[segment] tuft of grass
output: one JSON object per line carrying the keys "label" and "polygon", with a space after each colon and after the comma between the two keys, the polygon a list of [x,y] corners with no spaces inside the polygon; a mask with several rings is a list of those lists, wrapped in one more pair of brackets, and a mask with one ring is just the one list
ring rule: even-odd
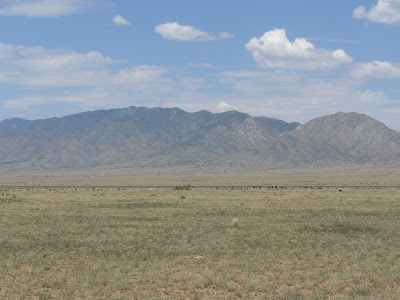
{"label": "tuft of grass", "polygon": [[175,185],[174,190],[190,190],[192,188],[191,185],[187,184],[189,185],[176,186]]}
{"label": "tuft of grass", "polygon": [[354,287],[356,288],[352,288],[349,293],[349,297],[352,299],[357,299],[361,297],[370,296],[371,294],[370,289],[367,287]]}

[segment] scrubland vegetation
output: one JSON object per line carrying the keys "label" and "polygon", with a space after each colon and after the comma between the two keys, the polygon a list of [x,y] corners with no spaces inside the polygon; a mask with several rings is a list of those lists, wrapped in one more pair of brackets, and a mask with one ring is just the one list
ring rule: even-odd
{"label": "scrubland vegetation", "polygon": [[[0,299],[279,299],[400,299],[400,190],[394,190],[248,190],[170,190],[106,190],[0,191]],[[239,219],[236,227],[232,222],[234,217]]]}

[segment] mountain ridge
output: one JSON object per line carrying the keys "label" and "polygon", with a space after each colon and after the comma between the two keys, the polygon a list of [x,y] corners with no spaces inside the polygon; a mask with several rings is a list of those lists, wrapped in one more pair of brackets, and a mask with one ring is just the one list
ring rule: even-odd
{"label": "mountain ridge", "polygon": [[321,166],[328,167],[348,164],[363,165],[373,165],[398,164],[400,160],[400,133],[364,114],[339,112],[335,114],[316,118],[304,124],[295,122],[289,123],[278,119],[263,117],[253,117],[248,114],[236,111],[217,113],[202,111],[189,113],[179,108],[153,108],[133,107],[85,112],[62,117],[37,120],[28,120],[17,118],[0,121],[0,171],[5,172],[26,172],[34,170],[89,170],[94,167],[157,170],[173,167],[190,169],[195,168],[202,168],[206,170],[233,169],[259,169],[298,168],[312,166]]}

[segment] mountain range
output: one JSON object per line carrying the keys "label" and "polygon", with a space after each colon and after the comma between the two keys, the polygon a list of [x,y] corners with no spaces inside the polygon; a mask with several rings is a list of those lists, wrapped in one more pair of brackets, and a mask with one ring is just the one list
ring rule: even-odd
{"label": "mountain range", "polygon": [[400,165],[400,133],[375,120],[364,114],[339,112],[335,114],[317,118],[305,124],[286,122],[268,117],[253,117],[245,113],[234,111],[214,114],[207,111],[189,113],[177,108],[161,108],[129,107],[128,108],[92,111],[62,117],[37,120],[28,120],[17,118],[0,121],[0,170],[3,174],[42,171],[47,172],[64,170],[73,171],[82,171],[94,169],[133,171],[132,172],[198,168],[205,170],[248,170],[317,167],[333,167],[346,165],[371,166]]}

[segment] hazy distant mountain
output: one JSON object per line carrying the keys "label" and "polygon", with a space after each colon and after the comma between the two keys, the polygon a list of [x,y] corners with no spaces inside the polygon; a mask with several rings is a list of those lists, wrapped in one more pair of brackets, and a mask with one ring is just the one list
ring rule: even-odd
{"label": "hazy distant mountain", "polygon": [[131,107],[122,109],[103,110],[83,113],[57,118],[31,121],[20,119],[11,119],[0,122],[0,169],[4,172],[64,169],[75,170],[89,170],[95,167],[101,167],[109,170],[134,169],[162,170],[168,168],[191,168],[218,169],[299,167],[311,165],[332,166],[349,163],[358,164],[386,164],[400,161],[400,134],[368,116],[354,113],[342,113],[315,119],[303,125],[262,117],[255,117],[235,111],[217,114],[204,111],[189,113],[177,108],[146,108]]}
{"label": "hazy distant mountain", "polygon": [[363,114],[338,112],[339,113],[314,119],[307,123],[300,126],[275,140],[269,150],[273,158],[283,160],[285,165],[294,166],[300,166],[315,165],[330,166],[348,164],[388,164],[400,161],[400,133],[390,129],[385,125]]}

